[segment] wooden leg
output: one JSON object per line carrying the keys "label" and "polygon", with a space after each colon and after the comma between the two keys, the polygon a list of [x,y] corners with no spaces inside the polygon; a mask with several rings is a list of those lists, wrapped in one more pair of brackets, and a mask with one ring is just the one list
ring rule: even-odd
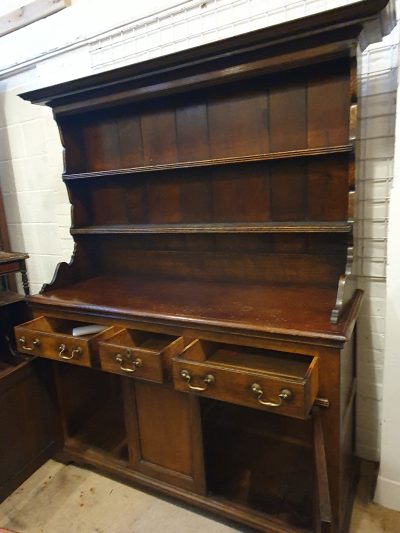
{"label": "wooden leg", "polygon": [[332,515],[329,488],[327,469],[323,431],[320,416],[320,411],[319,407],[314,407],[312,411],[313,423],[313,434],[314,456],[317,491],[317,525],[319,533],[333,533]]}
{"label": "wooden leg", "polygon": [[29,279],[28,281],[27,271],[25,270],[21,270],[21,274],[23,287],[25,295],[27,296],[30,294]]}

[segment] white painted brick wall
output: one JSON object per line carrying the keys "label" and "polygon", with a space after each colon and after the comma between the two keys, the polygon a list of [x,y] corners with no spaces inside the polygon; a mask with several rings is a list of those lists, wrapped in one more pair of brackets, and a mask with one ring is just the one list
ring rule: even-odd
{"label": "white painted brick wall", "polygon": [[[94,0],[74,0],[71,8],[0,39],[0,176],[13,249],[30,253],[29,272],[33,292],[37,292],[43,283],[51,280],[56,264],[61,260],[69,261],[72,250],[72,240],[69,233],[70,209],[65,189],[60,177],[62,170],[62,153],[57,129],[48,109],[30,105],[17,97],[18,92],[50,84],[154,57],[349,3],[354,0],[276,0],[270,3],[263,0],[219,0],[175,2],[171,0],[148,1],[140,4],[116,0],[112,2],[96,1],[97,16],[89,18]],[[384,41],[368,48],[360,57],[360,128],[358,146],[358,184],[356,264],[359,286],[367,292],[358,327],[358,352],[357,451],[360,456],[371,459],[379,459],[383,363],[384,359],[385,291],[387,213],[393,167],[399,32],[397,27]],[[170,6],[174,6],[153,16],[152,12]],[[12,46],[15,52],[13,59],[6,53]]]}
{"label": "white painted brick wall", "polygon": [[386,272],[388,206],[393,172],[398,64],[399,26],[381,42],[370,46],[360,57],[359,91],[361,116],[358,146],[358,163],[356,245],[356,269],[358,276],[358,286],[365,291],[365,299],[358,324],[357,347],[357,371],[358,375],[357,408],[357,452],[360,457],[378,461],[380,455],[382,400],[385,339]]}
{"label": "white painted brick wall", "polygon": [[[57,263],[70,257],[72,248],[69,236],[67,244],[58,238],[57,214],[59,207],[57,196],[58,184],[62,170],[62,155],[60,141],[50,110],[24,102],[17,95],[29,85],[33,73],[25,72],[6,81],[10,89],[0,93],[0,107],[2,111],[0,118],[0,180],[12,247],[17,251],[25,251],[29,253],[28,268],[32,292],[38,292],[44,281],[51,279]],[[62,204],[68,202],[65,190],[63,190]]]}

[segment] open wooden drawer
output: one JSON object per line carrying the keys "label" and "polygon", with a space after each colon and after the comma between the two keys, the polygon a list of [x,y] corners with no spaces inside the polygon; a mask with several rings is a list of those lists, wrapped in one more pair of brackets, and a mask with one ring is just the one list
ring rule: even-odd
{"label": "open wooden drawer", "polygon": [[98,344],[100,340],[105,339],[112,335],[115,331],[115,327],[109,327],[98,333],[81,336],[73,336],[72,331],[74,327],[87,325],[85,323],[42,316],[18,326],[14,328],[18,350],[22,353],[34,355],[88,367],[93,366],[98,367]]}
{"label": "open wooden drawer", "polygon": [[318,358],[316,357],[245,347],[221,344],[202,340],[195,340],[178,356],[173,359],[173,375],[175,390],[196,393],[211,398],[240,405],[277,412],[281,414],[303,419],[307,418],[318,392]]}
{"label": "open wooden drawer", "polygon": [[171,358],[183,351],[185,345],[183,338],[157,333],[152,333],[130,329],[122,329],[109,338],[99,343],[99,351],[101,366],[103,370],[139,379],[162,383],[171,375]]}

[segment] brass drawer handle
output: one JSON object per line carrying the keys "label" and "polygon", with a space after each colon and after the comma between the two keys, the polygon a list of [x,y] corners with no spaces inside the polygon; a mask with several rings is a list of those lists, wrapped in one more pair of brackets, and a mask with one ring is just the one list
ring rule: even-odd
{"label": "brass drawer handle", "polygon": [[287,389],[282,389],[278,396],[279,400],[278,402],[274,402],[262,400],[262,395],[263,397],[264,392],[259,384],[253,383],[251,387],[252,392],[256,395],[258,402],[264,406],[273,407],[280,407],[284,401],[290,401],[292,397],[292,392]]}
{"label": "brass drawer handle", "polygon": [[[141,367],[142,365],[142,360],[139,358],[134,359],[136,360],[130,361],[130,354],[127,354],[126,358],[122,354],[118,353],[115,357],[115,361],[116,361],[121,364],[120,365],[120,369],[125,372],[132,373],[136,371],[136,369]],[[128,364],[134,366],[124,366],[123,363],[125,362]]]}
{"label": "brass drawer handle", "polygon": [[26,340],[25,336],[21,336],[23,337],[19,338],[19,343],[20,343],[22,348],[27,351],[32,351],[40,345],[40,341],[39,339],[35,339],[32,343],[33,347],[28,347],[26,344]]}
{"label": "brass drawer handle", "polygon": [[190,374],[187,370],[183,369],[180,373],[181,377],[185,380],[189,388],[194,391],[203,391],[207,390],[208,386],[209,385],[213,384],[215,382],[215,378],[212,374],[208,374],[204,377],[202,381],[204,382],[205,386],[203,387],[195,386],[190,384],[191,378]]}
{"label": "brass drawer handle", "polygon": [[82,348],[78,347],[72,350],[70,355],[66,355],[67,350],[67,346],[64,344],[60,344],[59,349],[59,357],[65,360],[70,360],[74,358],[74,357],[78,358],[82,353]]}

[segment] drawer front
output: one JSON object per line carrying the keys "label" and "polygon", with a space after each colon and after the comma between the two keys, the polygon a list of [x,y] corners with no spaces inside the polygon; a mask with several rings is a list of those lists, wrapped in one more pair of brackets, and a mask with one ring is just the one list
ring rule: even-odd
{"label": "drawer front", "polygon": [[99,341],[108,338],[116,332],[114,327],[106,328],[99,332],[89,335],[77,337],[72,334],[73,328],[77,326],[86,325],[82,323],[42,316],[14,328],[18,351],[25,354],[37,356],[87,367],[93,366],[98,368],[98,345]]}
{"label": "drawer front", "polygon": [[203,396],[248,407],[265,410],[301,419],[306,419],[316,397],[318,382],[317,358],[313,358],[308,379],[304,380],[293,380],[281,376],[267,375],[251,371],[247,372],[243,369],[223,368],[215,364],[206,362],[202,363],[185,360],[178,357],[173,360],[173,376],[175,389],[182,392],[189,392],[199,394]]}
{"label": "drawer front", "polygon": [[105,371],[139,379],[151,381],[159,383],[163,383],[163,362],[161,353],[154,353],[153,351],[136,348],[124,348],[105,344],[107,343],[100,343],[99,352],[101,367]]}
{"label": "drawer front", "polygon": [[18,325],[15,329],[16,338],[18,350],[22,353],[39,356],[55,360],[67,362],[83,366],[91,366],[89,341],[81,339],[52,333],[36,331]]}

